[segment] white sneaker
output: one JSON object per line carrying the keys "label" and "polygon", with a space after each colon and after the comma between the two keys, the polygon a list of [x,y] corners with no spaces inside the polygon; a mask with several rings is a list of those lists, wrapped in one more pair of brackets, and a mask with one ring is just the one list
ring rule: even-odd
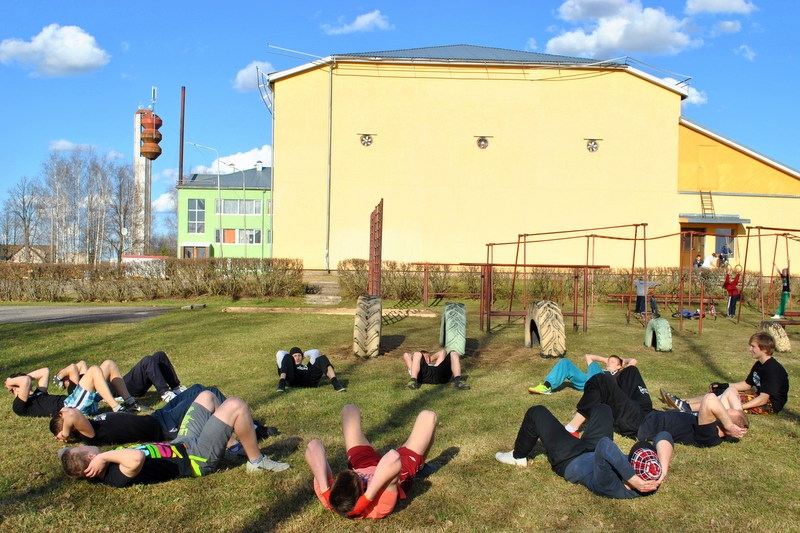
{"label": "white sneaker", "polygon": [[527,458],[520,458],[518,459],[513,457],[513,450],[508,452],[497,452],[495,455],[496,460],[500,462],[505,464],[514,465],[522,467],[527,467]]}
{"label": "white sneaker", "polygon": [[166,403],[167,403],[178,396],[172,391],[169,390],[167,391],[161,395],[161,399]]}
{"label": "white sneaker", "polygon": [[781,319],[782,317],[781,315],[777,314],[776,314],[771,317],[773,319]]}
{"label": "white sneaker", "polygon": [[246,469],[247,473],[256,473],[266,471],[279,472],[287,469],[291,466],[287,463],[274,461],[264,456],[256,463],[248,461],[246,464]]}

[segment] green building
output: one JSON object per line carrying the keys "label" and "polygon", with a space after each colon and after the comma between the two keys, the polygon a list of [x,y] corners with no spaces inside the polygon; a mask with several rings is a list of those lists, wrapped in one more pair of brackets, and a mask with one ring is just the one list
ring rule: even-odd
{"label": "green building", "polygon": [[272,169],[258,163],[254,168],[223,174],[192,174],[177,185],[178,207],[178,257],[185,258],[227,257],[258,258],[272,258]]}

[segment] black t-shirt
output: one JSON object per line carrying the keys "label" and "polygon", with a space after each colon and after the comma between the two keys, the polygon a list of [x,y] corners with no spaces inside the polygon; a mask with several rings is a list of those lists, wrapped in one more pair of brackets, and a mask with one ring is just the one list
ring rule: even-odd
{"label": "black t-shirt", "polygon": [[67,397],[63,395],[51,395],[38,389],[30,394],[27,401],[22,401],[19,397],[15,397],[13,401],[12,408],[13,412],[19,416],[38,417],[51,417],[59,413]]}
{"label": "black t-shirt", "polygon": [[144,464],[140,472],[134,478],[129,478],[121,472],[118,464],[112,463],[108,465],[101,483],[120,488],[138,484],[148,484],[157,483],[183,477],[194,477],[195,475],[185,447],[181,444],[174,445],[167,443],[151,443],[137,446],[133,448],[141,450],[146,454]]}
{"label": "black t-shirt", "polygon": [[154,417],[147,415],[141,417],[131,413],[117,412],[99,414],[90,422],[95,432],[95,437],[85,439],[87,443],[94,445],[115,444],[120,444],[136,442],[154,442],[162,439],[162,433],[160,425]]}
{"label": "black t-shirt", "polygon": [[661,431],[666,431],[672,435],[674,442],[692,446],[705,447],[715,446],[721,443],[723,439],[719,436],[717,422],[700,425],[696,416],[680,411],[651,411],[645,417],[638,431],[637,438],[641,440],[651,440]]}
{"label": "black t-shirt", "polygon": [[781,412],[788,398],[789,384],[788,374],[784,368],[774,357],[771,357],[764,363],[757,361],[753,366],[745,381],[750,385],[754,386],[759,394],[763,392],[769,395],[775,413]]}

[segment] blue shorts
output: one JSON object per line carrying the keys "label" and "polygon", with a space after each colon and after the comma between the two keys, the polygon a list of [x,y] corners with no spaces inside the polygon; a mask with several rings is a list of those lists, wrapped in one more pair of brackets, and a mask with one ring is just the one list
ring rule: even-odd
{"label": "blue shorts", "polygon": [[96,414],[98,411],[98,406],[97,404],[99,395],[95,392],[91,392],[87,391],[78,385],[70,395],[65,398],[64,407],[76,408],[81,411],[84,415],[89,416]]}

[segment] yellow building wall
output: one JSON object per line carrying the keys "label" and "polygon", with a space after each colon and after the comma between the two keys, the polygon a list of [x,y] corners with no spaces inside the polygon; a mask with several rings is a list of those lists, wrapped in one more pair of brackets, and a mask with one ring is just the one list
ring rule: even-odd
{"label": "yellow building wall", "polygon": [[[527,263],[564,264],[590,262],[629,267],[633,260],[633,241],[586,238],[591,233],[633,238],[633,224],[645,223],[648,237],[679,232],[678,164],[680,95],[624,71],[605,71],[446,66],[407,66],[338,64],[330,77],[327,66],[279,79],[274,84],[275,257],[302,257],[306,268],[335,268],[341,259],[368,257],[370,212],[384,198],[383,259],[400,261],[485,262],[488,243],[516,242],[519,234],[582,229],[569,239],[529,245],[526,250]],[[678,237],[648,244],[648,266],[677,264],[679,246]],[[515,245],[494,246],[493,262],[513,262],[517,251]],[[330,240],[326,259],[328,189],[330,193]],[[600,139],[598,152],[586,150],[586,139]],[[487,136],[490,144],[484,151],[475,146],[478,136]],[[363,147],[358,135],[372,133],[373,145]],[[332,109],[330,148],[328,142],[328,106]],[[622,225],[629,226],[614,230],[589,229]],[[642,265],[642,247],[639,243],[637,265]]]}

